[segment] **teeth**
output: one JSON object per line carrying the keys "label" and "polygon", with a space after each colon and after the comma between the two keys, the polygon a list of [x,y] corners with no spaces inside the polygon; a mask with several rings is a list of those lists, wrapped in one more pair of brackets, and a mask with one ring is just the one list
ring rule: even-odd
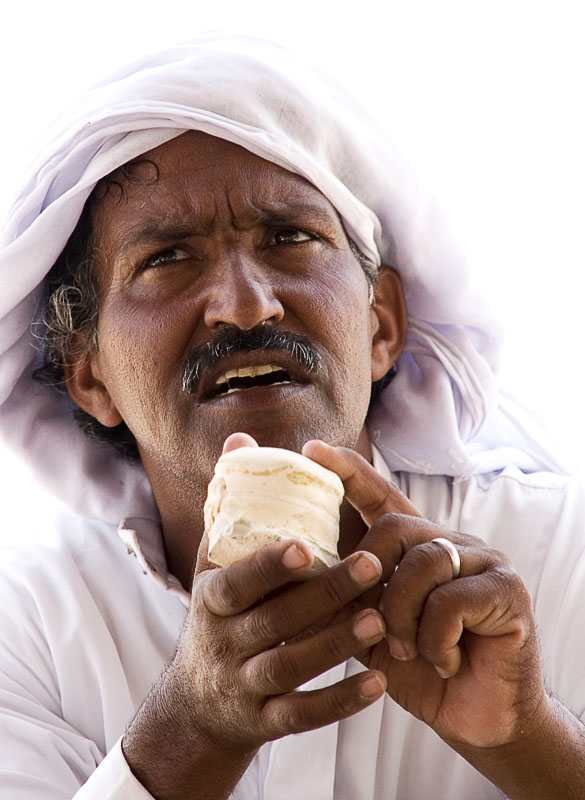
{"label": "teeth", "polygon": [[[236,388],[229,388],[224,394],[224,395],[228,395],[235,392],[241,391],[240,389]],[[270,385],[273,386],[284,385],[290,382],[286,381],[282,381],[280,382],[276,382]]]}
{"label": "teeth", "polygon": [[238,377],[253,377],[257,375],[263,375],[272,372],[282,370],[282,368],[274,365],[260,365],[258,366],[251,366],[229,370],[223,374],[217,379],[216,384],[221,384],[226,383],[231,379]]}

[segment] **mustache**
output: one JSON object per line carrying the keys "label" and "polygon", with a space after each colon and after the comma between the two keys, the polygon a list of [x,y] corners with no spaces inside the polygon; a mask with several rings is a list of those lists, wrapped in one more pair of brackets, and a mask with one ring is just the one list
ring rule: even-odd
{"label": "mustache", "polygon": [[224,326],[216,335],[214,339],[192,351],[186,360],[182,372],[181,388],[183,392],[193,393],[197,390],[201,377],[205,370],[215,367],[225,357],[240,353],[245,353],[257,350],[278,351],[286,353],[297,361],[307,373],[312,373],[318,370],[322,359],[314,344],[307,337],[286,330],[260,326],[245,331],[234,326]]}

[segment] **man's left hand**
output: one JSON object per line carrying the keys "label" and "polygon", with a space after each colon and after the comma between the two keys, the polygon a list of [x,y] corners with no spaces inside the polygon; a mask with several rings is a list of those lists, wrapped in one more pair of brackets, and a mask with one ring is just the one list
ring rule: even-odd
{"label": "man's left hand", "polygon": [[[362,599],[368,605],[376,604],[386,623],[388,636],[369,650],[362,660],[366,666],[386,673],[389,695],[405,709],[432,727],[440,737],[457,749],[498,747],[526,737],[532,727],[541,725],[548,712],[548,699],[544,686],[535,624],[528,591],[505,555],[472,536],[445,530],[421,517],[407,498],[354,451],[311,441],[302,452],[338,474],[344,483],[347,499],[356,507],[370,528],[358,547],[376,554],[383,566],[382,585]],[[454,565],[447,549],[433,539],[446,538],[456,547],[460,560],[460,574],[454,579]]]}

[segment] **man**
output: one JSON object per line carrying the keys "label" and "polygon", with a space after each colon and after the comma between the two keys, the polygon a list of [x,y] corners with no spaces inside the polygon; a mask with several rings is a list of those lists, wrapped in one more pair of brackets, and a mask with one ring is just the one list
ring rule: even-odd
{"label": "man", "polygon": [[[580,602],[582,495],[559,476],[527,474],[550,461],[498,412],[490,363],[495,357],[494,331],[438,222],[426,224],[400,163],[336,89],[285,55],[259,42],[209,38],[148,60],[95,92],[56,143],[7,222],[3,255],[1,428],[8,441],[24,449],[69,507],[37,546],[5,554],[0,593],[5,610],[0,658],[3,740],[0,796],[35,798],[348,798],[581,797],[585,789],[585,736],[577,715],[585,712],[580,630],[572,627]],[[221,450],[256,443],[301,451],[339,474],[347,488],[340,529],[341,564],[305,582],[294,581],[312,565],[303,543],[281,542],[225,569],[209,567],[201,514],[206,488]],[[30,350],[30,323],[44,342],[43,361]],[[41,281],[52,266],[44,311]],[[542,630],[541,658],[532,603]],[[130,559],[111,530],[118,526]],[[512,452],[522,468],[506,467]]]}

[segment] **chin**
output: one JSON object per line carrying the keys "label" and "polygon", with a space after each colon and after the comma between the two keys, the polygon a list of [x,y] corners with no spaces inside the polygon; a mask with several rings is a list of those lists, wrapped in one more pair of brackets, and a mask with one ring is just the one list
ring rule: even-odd
{"label": "chin", "polygon": [[275,447],[300,452],[305,442],[311,438],[321,438],[315,434],[309,435],[304,431],[296,429],[292,431],[280,429],[281,430],[267,430],[266,426],[249,426],[239,431],[247,433],[255,439],[259,446],[264,447]]}

